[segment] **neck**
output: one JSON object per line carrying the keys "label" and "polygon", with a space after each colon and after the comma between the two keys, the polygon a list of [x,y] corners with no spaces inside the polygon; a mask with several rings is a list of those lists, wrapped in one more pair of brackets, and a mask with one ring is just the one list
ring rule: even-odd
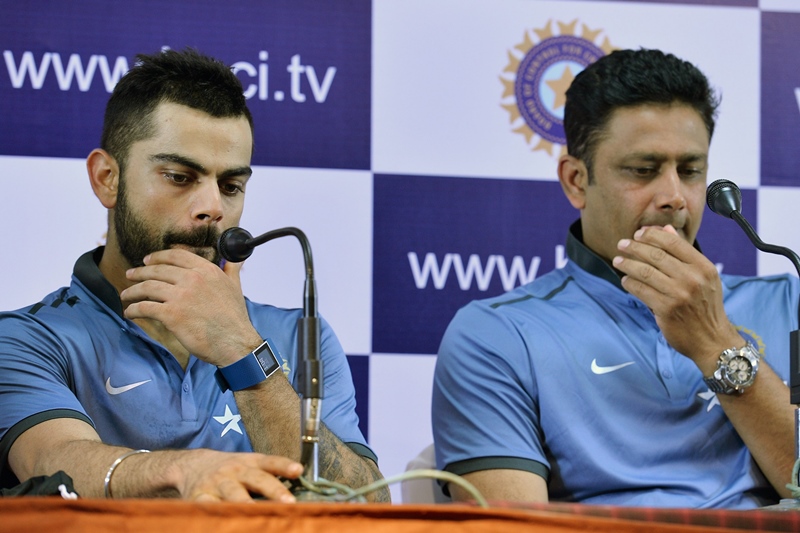
{"label": "neck", "polygon": [[187,367],[190,355],[189,351],[181,344],[171,331],[166,328],[162,323],[153,319],[140,318],[142,319],[134,319],[134,322],[141,327],[150,338],[164,346],[173,356],[185,371]]}
{"label": "neck", "polygon": [[103,275],[114,287],[118,293],[135,284],[126,278],[126,271],[133,266],[121,255],[118,247],[110,236],[103,252],[103,255],[98,265],[99,269]]}

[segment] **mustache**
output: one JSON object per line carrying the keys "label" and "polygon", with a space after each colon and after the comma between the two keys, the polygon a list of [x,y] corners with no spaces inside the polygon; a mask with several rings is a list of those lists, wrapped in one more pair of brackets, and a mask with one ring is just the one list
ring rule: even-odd
{"label": "mustache", "polygon": [[163,239],[164,249],[174,245],[182,245],[195,248],[208,247],[216,248],[221,232],[215,227],[209,225],[204,227],[199,227],[189,231],[172,231],[165,234]]}

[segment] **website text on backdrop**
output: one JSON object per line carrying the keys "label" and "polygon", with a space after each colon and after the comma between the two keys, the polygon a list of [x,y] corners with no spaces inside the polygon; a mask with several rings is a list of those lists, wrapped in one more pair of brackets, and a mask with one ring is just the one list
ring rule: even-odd
{"label": "website text on backdrop", "polygon": [[[466,477],[490,500],[565,501],[634,506],[750,508],[775,503],[788,492],[794,456],[794,414],[787,389],[789,332],[797,328],[798,280],[796,276],[747,277],[721,274],[702,253],[696,239],[705,205],[709,147],[719,100],[704,74],[691,64],[661,50],[614,51],[577,74],[567,93],[564,122],[568,153],[559,158],[558,175],[565,195],[581,216],[567,231],[567,265],[501,296],[469,303],[455,315],[441,342],[435,372],[432,405],[432,422],[438,467]],[[456,487],[453,498],[466,498]]]}
{"label": "website text on backdrop", "polygon": [[[82,255],[76,262],[70,286],[57,290],[30,307],[0,314],[0,396],[4,400],[0,416],[0,482],[7,487],[35,476],[67,472],[83,497],[139,497],[170,496],[205,501],[249,501],[254,496],[294,502],[284,480],[300,476],[300,401],[298,397],[297,322],[302,312],[255,303],[243,296],[239,276],[241,264],[221,261],[216,246],[222,231],[237,224],[242,214],[245,188],[252,172],[253,126],[239,80],[226,65],[193,50],[137,56],[138,63],[117,83],[106,108],[101,147],[88,154],[87,168],[94,193],[108,211],[107,245]],[[381,479],[377,459],[358,428],[353,383],[343,349],[329,325],[320,318],[320,358],[325,364],[325,395],[319,449],[319,474],[325,479],[357,488]],[[388,500],[387,489],[368,495],[373,500]]]}

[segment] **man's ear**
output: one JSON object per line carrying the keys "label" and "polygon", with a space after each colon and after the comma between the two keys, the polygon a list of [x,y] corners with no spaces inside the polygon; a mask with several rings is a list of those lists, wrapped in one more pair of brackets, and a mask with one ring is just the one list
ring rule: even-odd
{"label": "man's ear", "polygon": [[89,155],[86,162],[90,183],[95,194],[105,208],[110,209],[116,206],[119,181],[119,167],[114,157],[104,150],[100,149],[95,149]]}
{"label": "man's ear", "polygon": [[574,208],[581,210],[585,207],[585,190],[588,185],[588,169],[583,161],[571,155],[566,154],[559,157],[558,168],[558,174],[560,183],[567,198]]}

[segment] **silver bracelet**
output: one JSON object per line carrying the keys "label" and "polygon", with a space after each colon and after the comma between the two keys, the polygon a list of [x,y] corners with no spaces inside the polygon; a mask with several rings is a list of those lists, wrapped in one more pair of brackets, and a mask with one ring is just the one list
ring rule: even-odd
{"label": "silver bracelet", "polygon": [[113,498],[111,489],[110,484],[112,476],[116,468],[127,458],[133,455],[141,453],[150,453],[151,450],[141,449],[139,450],[134,450],[126,452],[115,460],[110,467],[105,477],[104,484],[104,488],[105,498]]}

